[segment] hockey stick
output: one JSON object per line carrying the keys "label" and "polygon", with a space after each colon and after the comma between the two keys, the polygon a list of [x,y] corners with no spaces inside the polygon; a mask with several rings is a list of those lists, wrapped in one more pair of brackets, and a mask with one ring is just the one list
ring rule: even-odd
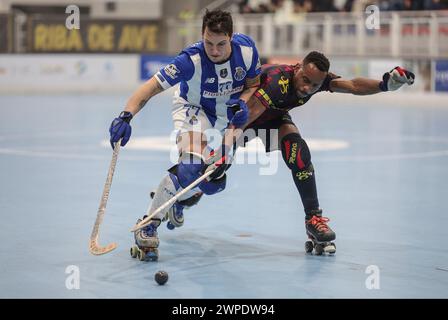
{"label": "hockey stick", "polygon": [[95,223],[91,234],[90,241],[89,250],[91,254],[96,255],[100,255],[105,254],[113,250],[117,247],[117,243],[111,243],[105,246],[100,246],[98,242],[99,232],[99,228],[103,220],[108,199],[112,182],[113,177],[121,143],[121,138],[115,145],[106,181],[104,187]]}
{"label": "hockey stick", "polygon": [[[177,194],[172,198],[158,208],[150,215],[141,221],[131,229],[131,233],[141,229],[150,224],[151,220],[154,216],[167,208],[171,206],[182,196],[200,183],[217,170],[221,166],[219,165],[225,164],[226,156],[227,155],[223,155],[219,160],[215,162],[215,168],[205,173],[200,177],[183,190]],[[240,130],[237,130],[234,135],[234,129],[236,129],[234,125],[229,125],[227,129],[229,129],[225,134],[223,140],[223,144],[228,151],[230,145],[232,145],[234,141],[238,141],[241,137],[243,133],[244,129],[247,125]],[[257,119],[265,110],[264,108],[259,109],[249,109],[249,119],[247,124],[251,123]],[[240,106],[234,105],[231,107],[234,114],[240,110]],[[230,138],[233,139],[228,143]]]}
{"label": "hockey stick", "polygon": [[[205,173],[180,192],[178,193],[169,200],[163,204],[158,208],[150,215],[133,227],[130,231],[134,232],[143,228],[151,223],[151,219],[159,213],[167,208],[171,207],[179,198],[192,189],[216,171],[221,165],[225,164],[226,160],[226,155],[223,155],[219,160],[214,163],[215,167],[211,170]],[[226,133],[223,139],[224,143],[228,141],[229,138],[232,138],[233,130],[236,128],[232,125],[227,128],[229,129]],[[241,134],[239,130],[237,134],[234,138],[238,139]],[[232,142],[233,145],[233,139]]]}
{"label": "hockey stick", "polygon": [[130,232],[134,232],[143,228],[149,224],[151,223],[151,219],[159,213],[164,210],[168,207],[171,207],[177,200],[179,198],[189,191],[195,187],[213,173],[214,173],[217,168],[222,164],[225,162],[218,164],[219,160],[216,164],[215,162],[216,167],[213,169],[205,173],[200,177],[193,182],[187,187],[180,192],[178,193],[169,200],[163,204],[150,215],[144,219],[139,223],[132,228]]}

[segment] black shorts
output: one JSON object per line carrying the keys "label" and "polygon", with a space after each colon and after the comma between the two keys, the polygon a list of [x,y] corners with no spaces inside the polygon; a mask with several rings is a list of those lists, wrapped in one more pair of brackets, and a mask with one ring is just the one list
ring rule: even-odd
{"label": "black shorts", "polygon": [[[279,129],[282,125],[287,124],[295,125],[289,113],[285,113],[276,117],[268,119],[265,121],[256,121],[244,130],[244,139],[240,142],[246,147],[247,142],[251,140],[256,137],[259,137],[262,141],[265,147],[266,152],[270,152],[272,151],[279,150],[278,145],[278,137]],[[264,117],[262,115],[260,118]]]}

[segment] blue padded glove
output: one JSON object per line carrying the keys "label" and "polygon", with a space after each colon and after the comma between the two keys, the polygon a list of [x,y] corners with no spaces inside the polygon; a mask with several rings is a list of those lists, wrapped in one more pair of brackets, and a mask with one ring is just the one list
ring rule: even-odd
{"label": "blue padded glove", "polygon": [[122,138],[121,146],[125,146],[129,139],[131,135],[132,130],[130,125],[130,121],[133,117],[131,113],[127,111],[122,111],[119,116],[113,120],[111,124],[109,129],[110,135],[110,141],[112,149],[114,149],[114,144]]}
{"label": "blue padded glove", "polygon": [[249,111],[247,106],[244,100],[240,99],[229,99],[231,100],[227,101],[226,105],[228,105],[233,109],[234,115],[230,121],[231,124],[235,125],[235,127],[239,128],[243,126],[248,121]]}

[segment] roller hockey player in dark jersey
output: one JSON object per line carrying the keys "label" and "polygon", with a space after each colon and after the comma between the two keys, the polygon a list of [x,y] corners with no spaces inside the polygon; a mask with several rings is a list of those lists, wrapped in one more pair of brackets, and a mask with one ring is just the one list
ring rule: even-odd
{"label": "roller hockey player in dark jersey", "polygon": [[414,74],[400,67],[396,67],[383,75],[382,81],[364,78],[358,78],[347,80],[329,72],[330,62],[323,54],[314,51],[310,53],[301,61],[295,65],[263,65],[260,86],[248,102],[249,112],[249,118],[245,130],[254,129],[257,136],[261,129],[275,129],[276,136],[265,135],[261,136],[266,148],[266,153],[280,148],[285,163],[291,171],[294,182],[300,194],[305,212],[305,222],[307,234],[310,240],[305,243],[306,252],[310,253],[314,250],[317,255],[324,253],[334,253],[336,249],[334,242],[336,235],[328,225],[329,219],[322,216],[322,211],[319,206],[314,169],[311,159],[311,154],[306,142],[301,136],[297,127],[292,120],[288,111],[304,104],[316,93],[325,91],[347,93],[358,95],[369,95],[387,91],[395,91],[405,84],[411,85],[414,81]]}

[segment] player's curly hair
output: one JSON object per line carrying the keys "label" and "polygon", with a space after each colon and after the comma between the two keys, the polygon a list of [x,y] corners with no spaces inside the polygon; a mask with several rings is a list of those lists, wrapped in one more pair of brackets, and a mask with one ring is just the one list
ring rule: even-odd
{"label": "player's curly hair", "polygon": [[316,51],[312,51],[305,57],[303,61],[303,65],[305,65],[309,63],[313,63],[320,71],[327,72],[329,71],[330,63],[328,59],[325,55],[321,53]]}
{"label": "player's curly hair", "polygon": [[204,33],[206,26],[212,33],[223,33],[231,37],[233,33],[233,22],[231,14],[228,12],[220,10],[215,10],[209,11],[207,8],[203,17],[202,34]]}

